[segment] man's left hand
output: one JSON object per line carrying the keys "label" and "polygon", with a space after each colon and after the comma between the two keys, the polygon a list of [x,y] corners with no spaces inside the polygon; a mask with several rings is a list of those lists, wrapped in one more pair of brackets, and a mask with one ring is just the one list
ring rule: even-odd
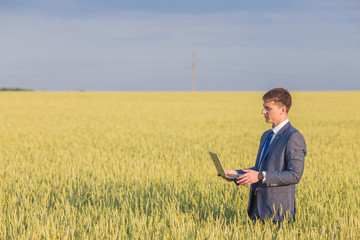
{"label": "man's left hand", "polygon": [[238,178],[239,180],[235,182],[241,185],[245,186],[258,182],[259,180],[258,176],[259,172],[257,171],[252,170],[248,169],[242,169],[243,173],[244,172],[246,173],[244,174]]}

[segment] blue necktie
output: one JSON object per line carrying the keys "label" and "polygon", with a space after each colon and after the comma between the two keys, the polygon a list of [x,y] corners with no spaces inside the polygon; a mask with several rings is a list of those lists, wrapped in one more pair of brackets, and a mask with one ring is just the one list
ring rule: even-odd
{"label": "blue necktie", "polygon": [[[265,145],[263,149],[261,157],[257,166],[256,167],[256,171],[259,171],[260,167],[262,162],[265,157],[266,153],[268,149],[274,133],[271,129],[271,132],[268,134]],[[258,183],[257,181],[256,183],[252,184],[251,189],[251,190],[255,191],[257,187]]]}

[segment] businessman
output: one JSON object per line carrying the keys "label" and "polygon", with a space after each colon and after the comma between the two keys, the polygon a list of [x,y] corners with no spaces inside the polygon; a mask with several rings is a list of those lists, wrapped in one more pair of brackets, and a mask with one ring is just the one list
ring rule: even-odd
{"label": "businessman", "polygon": [[255,164],[255,166],[249,169],[235,170],[226,170],[227,174],[245,173],[236,180],[237,185],[247,186],[251,184],[248,208],[248,214],[250,218],[255,221],[259,220],[262,222],[269,219],[276,223],[286,220],[290,221],[295,220],[295,186],[300,180],[304,170],[304,161],[306,153],[306,145],[303,137],[301,133],[291,125],[288,119],[288,113],[292,104],[291,95],[286,89],[280,88],[276,88],[267,92],[263,97],[263,107],[262,114],[264,115],[266,122],[272,124],[272,128],[264,132],[260,140],[260,144]]}

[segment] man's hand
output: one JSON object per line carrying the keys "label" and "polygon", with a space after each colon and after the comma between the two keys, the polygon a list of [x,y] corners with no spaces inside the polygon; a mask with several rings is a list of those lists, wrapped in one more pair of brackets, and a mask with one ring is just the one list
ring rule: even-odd
{"label": "man's hand", "polygon": [[[230,170],[227,170],[225,171],[226,175],[237,175],[237,172],[234,170],[228,169]],[[234,181],[232,180],[230,180],[225,178],[223,178],[230,182],[230,181]],[[217,176],[221,177],[221,176],[218,172]]]}
{"label": "man's hand", "polygon": [[247,169],[241,169],[246,173],[244,174],[238,178],[239,180],[235,182],[238,183],[240,185],[246,186],[257,182],[259,181],[258,176],[259,172],[253,170]]}
{"label": "man's hand", "polygon": [[237,172],[234,170],[228,169],[230,170],[226,170],[225,173],[228,175],[237,175]]}
{"label": "man's hand", "polygon": [[[226,175],[237,175],[237,172],[234,170],[228,169],[230,170],[227,170],[225,171]],[[225,179],[229,182],[235,181],[230,179]]]}

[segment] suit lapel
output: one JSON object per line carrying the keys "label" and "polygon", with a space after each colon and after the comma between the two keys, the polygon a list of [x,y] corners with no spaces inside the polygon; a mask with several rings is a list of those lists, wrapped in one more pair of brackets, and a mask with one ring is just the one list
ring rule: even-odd
{"label": "suit lapel", "polygon": [[[261,169],[261,167],[264,163],[270,152],[273,147],[274,146],[275,146],[277,142],[280,138],[283,133],[291,126],[290,122],[286,123],[276,135],[274,139],[272,141],[266,152],[263,153],[264,157],[263,156],[263,160],[259,169]],[[263,146],[266,141],[267,140],[263,141],[261,148],[262,151],[263,147]]]}

